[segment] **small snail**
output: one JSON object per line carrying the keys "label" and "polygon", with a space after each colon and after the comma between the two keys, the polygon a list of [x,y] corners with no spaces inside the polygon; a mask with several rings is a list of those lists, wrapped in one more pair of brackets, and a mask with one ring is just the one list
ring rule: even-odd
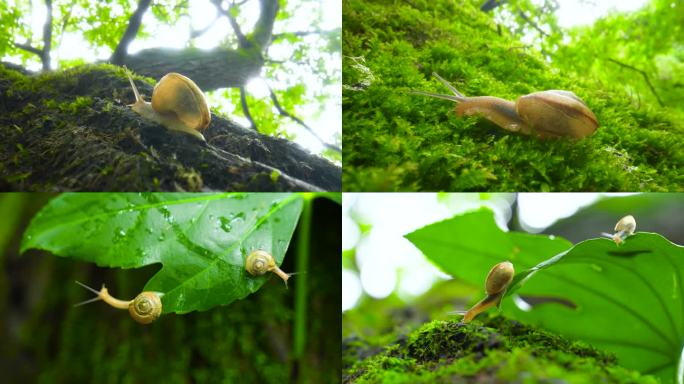
{"label": "small snail", "polygon": [[487,296],[471,308],[464,314],[463,323],[468,323],[478,315],[493,306],[497,306],[499,305],[508,286],[512,280],[514,275],[514,268],[511,262],[506,261],[497,264],[491,269],[486,278],[485,288]]}
{"label": "small snail", "polygon": [[284,272],[277,266],[273,257],[270,253],[262,250],[256,250],[249,254],[245,263],[245,268],[252,276],[260,276],[268,272],[274,272],[283,280],[286,286],[288,280],[292,274],[288,274]]}
{"label": "small snail", "polygon": [[134,111],[145,118],[161,124],[168,129],[188,133],[204,141],[204,137],[200,132],[209,126],[211,119],[208,104],[204,95],[197,85],[190,79],[177,73],[170,73],[161,78],[154,88],[151,103],[144,101],[133,81],[130,72],[126,71],[136,99],[135,103],[130,105]]}
{"label": "small snail", "polygon": [[98,296],[75,305],[78,306],[92,302],[102,300],[113,307],[120,309],[128,309],[131,316],[136,322],[143,324],[149,324],[156,320],[162,312],[161,293],[153,292],[142,292],[132,300],[128,301],[120,300],[113,297],[109,294],[107,288],[103,285],[100,292],[82,283],[77,281],[75,282]]}
{"label": "small snail", "polygon": [[617,232],[613,235],[609,234],[604,234],[610,237],[618,246],[629,236],[633,234],[636,228],[636,222],[633,216],[629,215],[619,220],[616,225],[614,229]]}
{"label": "small snail", "polygon": [[599,125],[596,117],[581,99],[572,92],[560,90],[551,90],[531,93],[520,97],[514,102],[491,96],[465,97],[452,85],[437,74],[432,73],[438,80],[453,92],[455,96],[418,91],[410,91],[416,94],[449,100],[457,103],[456,112],[458,116],[480,115],[506,130],[531,135],[536,135],[542,138],[557,137],[583,138],[594,133]]}

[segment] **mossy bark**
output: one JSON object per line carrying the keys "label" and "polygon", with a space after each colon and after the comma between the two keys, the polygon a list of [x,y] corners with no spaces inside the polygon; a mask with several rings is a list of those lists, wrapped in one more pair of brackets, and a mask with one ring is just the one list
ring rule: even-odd
{"label": "mossy bark", "polygon": [[[0,133],[4,136],[0,153],[0,189],[30,191],[80,190],[121,191],[200,191],[205,190],[272,191],[341,190],[341,169],[323,158],[313,155],[290,141],[263,135],[240,127],[221,116],[212,115],[212,122],[205,135],[208,145],[189,135],[170,132],[158,124],[145,120],[127,107],[134,99],[123,69],[109,65],[94,65],[30,76],[0,65]],[[138,82],[141,93],[149,100],[153,86]]]}

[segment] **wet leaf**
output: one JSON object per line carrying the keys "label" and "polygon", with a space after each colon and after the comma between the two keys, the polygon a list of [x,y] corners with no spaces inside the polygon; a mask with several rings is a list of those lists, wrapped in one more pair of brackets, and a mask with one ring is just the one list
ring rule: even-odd
{"label": "wet leaf", "polygon": [[58,255],[92,262],[104,267],[136,268],[161,262],[162,267],[141,290],[161,292],[164,312],[184,313],[228,304],[258,290],[271,274],[253,278],[244,269],[245,259],[252,250],[262,249],[272,254],[279,266],[282,262],[302,210],[302,196],[298,194],[274,194],[268,193],[240,194],[236,193],[220,194],[149,193],[145,194],[119,193],[76,193],[61,195],[52,200],[34,217],[22,240],[21,251],[33,248],[46,250]]}

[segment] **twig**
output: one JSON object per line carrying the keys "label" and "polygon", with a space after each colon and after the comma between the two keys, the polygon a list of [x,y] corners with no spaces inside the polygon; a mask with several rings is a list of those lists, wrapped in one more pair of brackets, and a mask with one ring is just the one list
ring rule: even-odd
{"label": "twig", "polygon": [[639,73],[642,75],[649,88],[655,97],[658,103],[661,107],[665,105],[664,104],[658,95],[656,91],[654,86],[653,86],[647,73],[644,71],[628,64],[619,61],[615,59],[609,58],[605,58],[605,60],[612,62],[620,66],[625,68],[630,69]]}
{"label": "twig", "polygon": [[111,62],[115,64],[123,64],[129,44],[135,39],[141,24],[142,17],[150,6],[151,0],[139,0],[138,7],[131,16],[125,31],[115,50],[110,59]]}
{"label": "twig", "polygon": [[238,46],[241,48],[245,48],[251,45],[249,41],[246,37],[242,32],[238,23],[236,19],[233,15],[231,11],[237,5],[232,4],[227,11],[221,7],[221,0],[210,0],[215,7],[219,13],[227,17],[232,28],[237,38],[238,42]]}
{"label": "twig", "polygon": [[326,142],[319,136],[315,132],[312,128],[308,126],[305,122],[293,115],[283,109],[270,85],[268,85],[271,100],[273,101],[275,107],[278,111],[281,116],[284,116],[289,118],[296,122],[311,133],[321,144],[327,148],[335,151],[341,154],[341,148],[332,144]]}
{"label": "twig", "polygon": [[533,21],[521,10],[518,10],[518,14],[529,24],[536,30],[541,34],[546,37],[549,37],[549,34],[548,34],[544,31]]}
{"label": "twig", "polygon": [[300,37],[317,34],[322,35],[328,34],[339,31],[339,29],[334,29],[332,30],[321,30],[303,31],[287,32],[275,34],[272,35],[272,39],[275,40],[282,38],[288,35],[292,35]]}
{"label": "twig", "polygon": [[217,12],[217,13],[214,18],[208,25],[203,28],[196,30],[191,27],[190,38],[193,39],[198,37],[202,35],[208,31],[215,23],[219,18],[221,14]]}
{"label": "twig", "polygon": [[240,92],[241,104],[243,113],[250,123],[250,128],[256,131],[257,129],[256,125],[250,112],[249,109],[246,99],[246,92],[244,87],[239,88]]}

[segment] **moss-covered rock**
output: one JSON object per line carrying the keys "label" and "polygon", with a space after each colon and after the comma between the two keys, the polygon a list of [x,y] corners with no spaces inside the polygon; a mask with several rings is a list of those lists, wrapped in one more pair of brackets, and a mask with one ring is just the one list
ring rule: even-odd
{"label": "moss-covered rock", "polygon": [[[481,1],[419,0],[402,2],[390,1],[346,0],[343,4],[344,29],[343,34],[343,117],[344,161],[343,182],[345,190],[617,191],[625,190],[680,191],[684,184],[684,128],[663,111],[634,106],[619,84],[602,84],[594,80],[561,73],[532,48],[525,46],[493,23],[489,15],[478,10]],[[450,93],[432,77],[431,72],[437,72],[467,96],[489,95],[514,100],[521,95],[547,89],[567,89],[579,95],[595,113],[601,125],[593,136],[579,140],[558,139],[544,140],[505,131],[480,117],[457,118],[452,102],[411,94],[409,90]]]}
{"label": "moss-covered rock", "polygon": [[484,315],[471,324],[463,324],[457,321],[431,321],[406,336],[397,337],[394,342],[380,349],[366,345],[358,338],[347,338],[343,343],[344,382],[349,383],[503,383],[507,382],[530,383],[658,383],[657,379],[620,367],[613,356],[580,342],[573,342],[553,334],[497,316]]}
{"label": "moss-covered rock", "polygon": [[[297,145],[284,139],[267,136],[239,127],[223,117],[213,115],[210,128],[204,132],[208,145],[189,135],[170,132],[159,125],[144,119],[125,105],[134,99],[123,68],[105,64],[80,66],[68,70],[29,75],[0,65],[0,133],[4,137],[0,146],[0,189],[39,191],[82,190],[132,191],[181,190],[191,191],[216,190],[281,191],[286,190],[340,190],[341,169],[324,159],[309,153]],[[141,93],[149,101],[154,81],[146,78],[147,83],[138,83]]]}

